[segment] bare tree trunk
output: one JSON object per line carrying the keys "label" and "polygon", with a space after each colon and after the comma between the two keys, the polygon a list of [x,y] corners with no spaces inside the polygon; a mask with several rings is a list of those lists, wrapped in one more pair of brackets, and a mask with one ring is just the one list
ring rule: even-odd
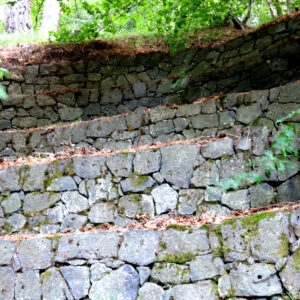
{"label": "bare tree trunk", "polygon": [[59,24],[61,9],[58,1],[56,0],[45,0],[44,4],[43,15],[40,30],[43,35],[43,36],[48,37],[48,32],[51,31],[57,32]]}
{"label": "bare tree trunk", "polygon": [[278,0],[272,0],[274,1],[274,5],[277,13],[277,16],[281,16],[283,14],[282,9]]}
{"label": "bare tree trunk", "polygon": [[7,33],[24,32],[28,32],[32,31],[32,25],[30,16],[31,10],[31,0],[19,0],[13,5],[7,5],[6,9],[5,18],[5,30]]}
{"label": "bare tree trunk", "polygon": [[266,2],[268,5],[270,12],[272,18],[276,18],[275,17],[270,1],[271,0],[266,0]]}
{"label": "bare tree trunk", "polygon": [[248,21],[251,15],[252,8],[253,2],[255,0],[249,0],[249,2],[248,11],[246,16],[242,22],[244,24],[246,24]]}
{"label": "bare tree trunk", "polygon": [[287,1],[287,6],[288,12],[292,12],[293,10],[292,6],[293,2],[293,0],[287,0],[286,3]]}

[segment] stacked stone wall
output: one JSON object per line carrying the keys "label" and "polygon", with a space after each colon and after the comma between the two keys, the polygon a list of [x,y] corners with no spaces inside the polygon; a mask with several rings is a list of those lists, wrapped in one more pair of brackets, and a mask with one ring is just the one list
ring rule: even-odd
{"label": "stacked stone wall", "polygon": [[[162,106],[148,110],[143,109],[130,114],[104,118],[62,126],[56,126],[24,131],[0,132],[0,156],[33,155],[41,155],[37,153],[54,153],[60,151],[82,147],[99,150],[110,150],[129,149],[142,145],[147,145],[157,142],[168,142],[178,139],[182,140],[209,137],[217,137],[224,134],[235,138],[244,151],[252,150],[254,155],[261,155],[268,147],[268,137],[276,135],[279,130],[277,120],[300,108],[300,82],[294,82],[281,87],[273,88],[269,90],[258,90],[247,93],[235,93],[217,97],[204,102],[172,107]],[[287,121],[292,122],[300,122],[299,116]]]}
{"label": "stacked stone wall", "polygon": [[34,231],[44,233],[80,229],[105,223],[112,223],[121,226],[141,221],[141,215],[151,218],[160,217],[171,211],[186,215],[201,215],[204,211],[216,215],[230,214],[236,211],[282,202],[297,202],[300,198],[300,176],[297,169],[288,169],[283,173],[273,171],[269,177],[265,176],[263,185],[250,186],[245,185],[234,191],[224,192],[216,185],[233,177],[232,176],[252,169],[244,166],[250,161],[257,162],[259,166],[253,168],[255,173],[260,174],[260,167],[259,157],[228,138],[223,138],[201,145],[193,143],[181,143],[135,152],[124,152],[106,155],[81,156],[34,165],[26,164],[8,167],[0,171],[0,229],[2,233]]}
{"label": "stacked stone wall", "polygon": [[200,97],[236,91],[245,92],[254,89],[263,89],[278,86],[300,78],[299,67],[299,58],[300,46],[299,42],[300,22],[300,16],[273,24],[254,32],[214,47],[200,48],[193,48],[173,57],[169,54],[153,53],[118,59],[81,61],[74,63],[47,64],[27,66],[22,70],[17,71],[12,70],[12,79],[3,82],[10,95],[9,99],[0,103],[0,130],[12,128],[26,128],[39,127],[50,124],[78,120],[84,120],[134,111],[141,107],[149,108],[164,104],[174,104],[190,103]]}
{"label": "stacked stone wall", "polygon": [[176,300],[261,299],[300,299],[299,283],[300,279],[300,247],[300,211],[292,212],[277,212],[257,214],[246,218],[231,220],[219,226],[191,227],[179,227],[163,231],[132,230],[119,234],[115,232],[81,233],[43,237],[32,237],[14,242],[0,238],[0,298],[5,300],[20,299],[74,299],[159,300],[172,299]]}

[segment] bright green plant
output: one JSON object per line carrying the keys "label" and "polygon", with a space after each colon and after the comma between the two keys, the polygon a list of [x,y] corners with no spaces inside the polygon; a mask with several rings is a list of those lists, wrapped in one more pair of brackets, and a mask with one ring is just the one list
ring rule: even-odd
{"label": "bright green plant", "polygon": [[[7,69],[1,68],[0,69],[0,80],[2,80],[5,78],[3,77],[8,78],[10,77],[10,73]],[[7,95],[5,88],[0,83],[0,99],[5,100],[6,100],[8,96]],[[1,64],[1,60],[0,62]]]}
{"label": "bright green plant", "polygon": [[[294,145],[300,142],[300,124],[294,124],[292,123],[283,125],[279,135],[275,136],[270,150],[265,151],[258,164],[252,163],[246,164],[247,167],[258,167],[258,171],[253,171],[237,174],[230,179],[224,182],[220,182],[217,186],[221,186],[223,191],[226,191],[232,189],[238,189],[243,184],[249,184],[262,183],[265,176],[270,177],[272,171],[276,170],[279,172],[283,172],[289,169],[300,169],[299,158],[300,160],[299,152]],[[299,114],[300,114],[300,108],[275,123],[279,124]],[[258,166],[263,166],[262,168]]]}

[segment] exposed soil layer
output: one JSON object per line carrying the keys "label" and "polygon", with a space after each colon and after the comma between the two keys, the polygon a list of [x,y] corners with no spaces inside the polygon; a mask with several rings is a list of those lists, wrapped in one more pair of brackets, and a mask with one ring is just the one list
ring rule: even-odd
{"label": "exposed soil layer", "polygon": [[[28,65],[34,65],[46,63],[56,63],[64,61],[75,62],[82,60],[119,58],[155,52],[168,53],[170,50],[164,39],[158,38],[155,43],[143,43],[136,47],[126,43],[105,41],[101,40],[94,41],[60,45],[40,45],[36,44],[24,45],[19,45],[11,47],[0,47],[0,58],[2,62],[1,66],[9,69],[22,67]],[[294,12],[283,16],[256,29],[248,28],[244,31],[236,30],[227,26],[216,28],[208,28],[197,33],[197,38],[190,41],[188,47],[211,47],[228,42],[230,40],[261,30],[261,29],[283,21],[287,22],[293,17],[300,16],[300,12]],[[217,32],[219,37],[212,41],[208,41],[204,37],[213,36]],[[137,37],[127,37],[127,41],[134,43]]]}

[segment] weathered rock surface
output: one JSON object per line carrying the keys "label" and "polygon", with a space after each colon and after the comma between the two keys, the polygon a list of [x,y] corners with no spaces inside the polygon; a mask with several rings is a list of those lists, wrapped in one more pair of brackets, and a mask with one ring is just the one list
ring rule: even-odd
{"label": "weathered rock surface", "polygon": [[128,265],[125,265],[120,268],[116,270],[111,272],[109,275],[105,275],[102,279],[93,283],[89,293],[89,298],[93,300],[97,300],[101,297],[108,298],[110,297],[122,300],[135,300],[137,296],[138,292],[139,282],[139,278],[138,274],[132,266]]}

